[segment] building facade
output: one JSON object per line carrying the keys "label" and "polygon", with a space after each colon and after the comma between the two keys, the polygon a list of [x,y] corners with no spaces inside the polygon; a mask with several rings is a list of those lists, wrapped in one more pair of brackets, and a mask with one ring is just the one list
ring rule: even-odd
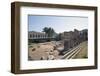
{"label": "building facade", "polygon": [[49,36],[44,32],[37,32],[32,31],[28,32],[28,39],[40,39],[47,38]]}
{"label": "building facade", "polygon": [[48,34],[44,33],[46,32],[41,32],[29,31],[28,34],[28,39],[29,43],[38,42],[43,42],[55,40],[55,37],[49,37]]}
{"label": "building facade", "polygon": [[83,41],[86,41],[88,36],[87,33],[89,32],[86,30],[79,31],[75,29],[73,30],[75,31],[64,32],[60,34],[61,40],[63,40],[64,44],[64,51],[68,50],[68,49],[72,48],[77,45]]}

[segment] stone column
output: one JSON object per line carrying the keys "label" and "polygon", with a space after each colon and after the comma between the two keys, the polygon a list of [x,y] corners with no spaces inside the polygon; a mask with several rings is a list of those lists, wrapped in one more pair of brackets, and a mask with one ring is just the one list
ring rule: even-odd
{"label": "stone column", "polygon": [[69,42],[66,40],[64,40],[64,51],[67,51],[69,46]]}

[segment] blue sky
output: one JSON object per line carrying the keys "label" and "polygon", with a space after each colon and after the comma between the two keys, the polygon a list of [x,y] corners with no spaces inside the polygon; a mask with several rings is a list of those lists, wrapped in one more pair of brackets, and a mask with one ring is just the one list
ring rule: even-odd
{"label": "blue sky", "polygon": [[41,32],[44,27],[50,27],[54,29],[56,31],[54,32],[60,33],[66,31],[73,31],[75,29],[81,30],[84,29],[88,29],[88,17],[80,17],[66,16],[50,16],[36,15],[29,15],[28,18],[28,24],[29,28],[28,26],[29,30],[28,28],[29,31],[34,31]]}

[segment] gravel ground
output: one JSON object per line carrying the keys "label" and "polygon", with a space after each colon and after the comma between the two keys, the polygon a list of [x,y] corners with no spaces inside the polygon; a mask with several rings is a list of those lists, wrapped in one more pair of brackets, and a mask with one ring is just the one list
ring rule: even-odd
{"label": "gravel ground", "polygon": [[28,54],[29,58],[27,59],[32,60],[50,60],[57,59],[59,55],[58,49],[57,51],[54,47],[56,46],[55,41],[51,41],[53,42],[49,42],[41,43],[33,44],[29,45],[29,50],[28,48],[29,53],[28,51],[29,56]]}
{"label": "gravel ground", "polygon": [[[58,41],[57,42],[55,41],[51,41],[51,42],[37,43],[33,43],[29,45],[28,54],[28,60],[49,60],[60,59],[61,57],[59,54],[59,48],[60,50],[65,47],[63,46],[62,42]],[[88,56],[87,57],[88,53],[86,52],[88,52],[87,48],[88,44],[87,46],[87,41],[82,43],[82,48],[80,52],[76,55],[74,59],[81,58],[87,58]]]}

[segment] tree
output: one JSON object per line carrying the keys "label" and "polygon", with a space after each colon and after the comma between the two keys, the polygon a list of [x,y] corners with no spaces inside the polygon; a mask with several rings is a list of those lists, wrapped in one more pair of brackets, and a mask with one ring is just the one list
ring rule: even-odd
{"label": "tree", "polygon": [[44,27],[46,28],[43,28],[43,33],[44,31],[47,35],[48,31],[48,27]]}
{"label": "tree", "polygon": [[53,37],[55,33],[54,29],[50,27],[44,27],[43,29],[43,33],[44,31],[48,36],[49,37]]}

